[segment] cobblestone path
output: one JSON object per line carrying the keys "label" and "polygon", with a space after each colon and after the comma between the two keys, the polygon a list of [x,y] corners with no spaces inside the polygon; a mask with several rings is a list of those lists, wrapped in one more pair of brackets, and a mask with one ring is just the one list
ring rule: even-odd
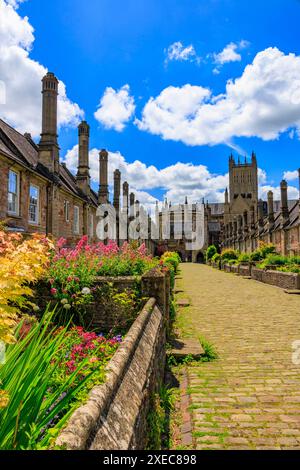
{"label": "cobblestone path", "polygon": [[196,336],[203,336],[216,347],[220,358],[216,361],[194,365],[187,368],[193,427],[192,432],[197,449],[300,449],[300,365],[292,365],[292,343],[296,340],[300,340],[300,296],[285,294],[283,290],[251,280],[218,271],[206,266],[194,264],[182,264],[180,276],[176,287],[184,291],[181,296],[189,299],[191,303],[190,307],[180,309],[178,323],[185,335]]}

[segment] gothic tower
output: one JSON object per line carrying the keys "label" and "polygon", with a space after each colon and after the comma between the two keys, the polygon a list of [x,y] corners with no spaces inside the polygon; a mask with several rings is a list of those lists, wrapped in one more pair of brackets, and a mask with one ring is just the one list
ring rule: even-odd
{"label": "gothic tower", "polygon": [[229,161],[229,170],[230,188],[230,203],[232,204],[234,200],[238,198],[239,196],[246,200],[251,201],[255,204],[257,204],[258,198],[258,188],[257,165],[256,155],[252,153],[251,161],[250,163],[245,160],[245,163],[241,163],[239,158],[238,163],[236,163],[232,155],[230,156]]}

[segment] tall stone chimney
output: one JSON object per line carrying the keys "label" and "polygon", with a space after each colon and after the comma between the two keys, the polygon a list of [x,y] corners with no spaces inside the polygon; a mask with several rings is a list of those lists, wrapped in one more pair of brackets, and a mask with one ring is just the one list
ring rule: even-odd
{"label": "tall stone chimney", "polygon": [[125,214],[128,214],[129,196],[129,186],[127,181],[126,180],[123,184],[123,210]]}
{"label": "tall stone chimney", "polygon": [[274,223],[274,205],[273,192],[271,191],[269,191],[267,196],[268,198],[268,216],[269,226],[271,226],[272,227]]}
{"label": "tall stone chimney", "polygon": [[52,173],[59,173],[59,149],[57,137],[57,108],[58,86],[58,80],[54,74],[49,72],[42,78],[42,131],[39,146],[39,161]]}
{"label": "tall stone chimney", "polygon": [[264,214],[263,200],[261,198],[258,202],[257,206],[258,214],[258,224],[261,228],[263,224]]}
{"label": "tall stone chimney", "polygon": [[287,190],[287,182],[284,180],[282,180],[280,184],[281,192],[281,214],[282,224],[286,223],[289,219],[288,199]]}
{"label": "tall stone chimney", "polygon": [[109,201],[108,180],[108,152],[104,149],[103,148],[99,154],[99,180],[100,182],[99,187],[98,200],[99,204],[107,204]]}
{"label": "tall stone chimney", "polygon": [[130,202],[129,213],[129,217],[132,218],[135,216],[135,195],[134,193],[130,193]]}
{"label": "tall stone chimney", "polygon": [[114,193],[113,204],[117,212],[119,212],[120,206],[120,202],[121,182],[121,174],[118,168],[114,172]]}
{"label": "tall stone chimney", "polygon": [[90,184],[89,161],[89,137],[90,127],[86,121],[82,121],[78,127],[79,144],[79,148],[78,169],[76,177],[77,183],[78,185],[85,195],[90,196]]}

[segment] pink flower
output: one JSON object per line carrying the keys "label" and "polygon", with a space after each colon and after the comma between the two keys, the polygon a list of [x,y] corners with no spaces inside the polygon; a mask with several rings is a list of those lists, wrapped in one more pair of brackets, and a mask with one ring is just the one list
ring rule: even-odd
{"label": "pink flower", "polygon": [[61,237],[57,242],[57,244],[56,244],[58,249],[60,249],[66,244],[67,240],[65,238]]}
{"label": "pink flower", "polygon": [[57,289],[55,288],[51,288],[50,292],[51,292],[52,295],[55,295],[57,293]]}

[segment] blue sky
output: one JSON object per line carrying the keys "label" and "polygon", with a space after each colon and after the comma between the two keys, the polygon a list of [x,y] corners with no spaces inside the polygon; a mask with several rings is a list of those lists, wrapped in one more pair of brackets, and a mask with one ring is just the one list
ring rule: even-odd
{"label": "blue sky", "polygon": [[[154,201],[146,195],[181,199],[185,191],[193,199],[204,197],[221,200],[228,168],[228,157],[232,149],[234,155],[256,152],[261,173],[262,196],[270,186],[277,192],[280,180],[287,171],[294,172],[300,165],[300,144],[298,131],[300,127],[300,99],[297,113],[294,106],[300,87],[300,82],[293,91],[294,101],[285,95],[294,83],[300,64],[300,2],[296,0],[130,0],[52,0],[46,10],[42,0],[28,0],[20,3],[14,11],[19,20],[9,14],[8,22],[24,21],[25,15],[33,29],[31,40],[25,30],[23,39],[13,37],[17,45],[27,51],[28,57],[35,69],[40,65],[55,73],[66,86],[68,103],[79,105],[77,110],[71,109],[60,129],[61,158],[69,151],[68,164],[75,166],[77,136],[76,121],[84,115],[91,127],[91,149],[107,148],[112,154],[112,166],[121,159],[125,175],[135,189],[142,192],[141,199],[150,204]],[[6,107],[0,105],[0,115],[24,132],[24,124],[20,116],[24,112],[22,107],[15,116],[9,102]],[[225,93],[228,80],[235,80],[244,75],[243,83],[233,88],[223,108],[216,109],[215,100]],[[102,97],[106,96],[121,101],[120,110],[108,99],[99,112],[97,121],[95,113]],[[137,160],[147,166],[148,178],[147,182],[131,164]],[[245,77],[245,68],[256,60],[257,54],[262,54],[255,68]],[[295,189],[290,192],[291,197],[295,197],[297,184],[293,174],[288,174],[289,182]],[[6,63],[0,60],[0,80],[4,80]],[[257,85],[255,95],[246,96],[255,81]],[[27,119],[31,132],[38,125]],[[18,74],[18,66],[14,70],[10,61],[11,75]],[[268,70],[267,61],[274,65],[274,70]],[[182,173],[185,183],[177,185]],[[269,74],[277,76],[273,84]],[[173,167],[178,161],[186,165]],[[256,112],[262,114],[256,123]],[[95,150],[90,158],[97,159]],[[18,84],[17,90],[20,94],[22,85]],[[245,108],[240,118],[238,110]],[[156,170],[148,171],[152,164]],[[276,103],[277,96],[283,97]],[[147,108],[150,98],[154,99]],[[164,90],[170,90],[165,97]]]}

